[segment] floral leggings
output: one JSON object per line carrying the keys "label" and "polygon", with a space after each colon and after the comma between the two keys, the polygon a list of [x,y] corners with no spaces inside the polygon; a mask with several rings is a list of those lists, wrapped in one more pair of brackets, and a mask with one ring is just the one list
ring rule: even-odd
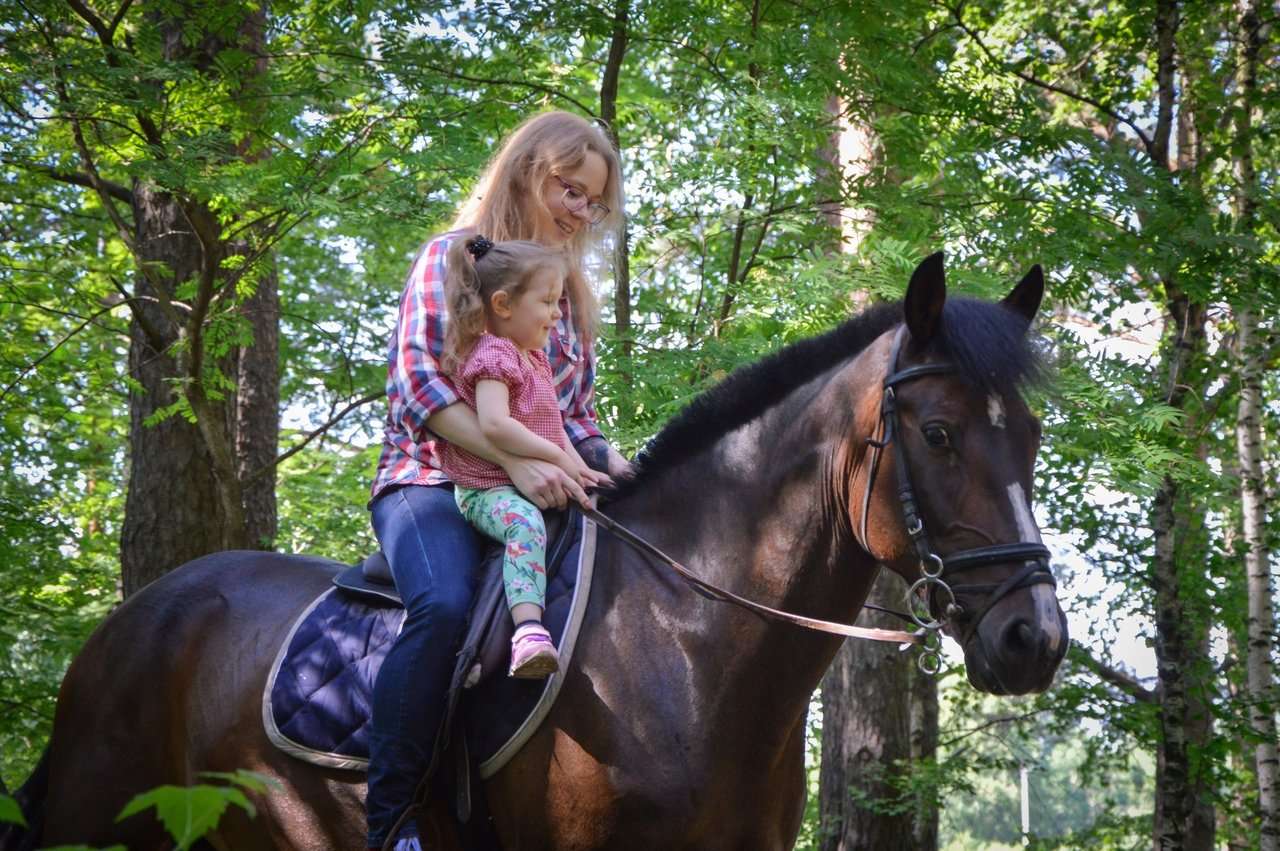
{"label": "floral leggings", "polygon": [[505,545],[503,576],[506,597],[509,608],[523,602],[545,607],[546,569],[545,565],[546,533],[544,519],[538,508],[528,501],[512,486],[502,486],[486,489],[471,489],[455,485],[455,500],[464,518],[485,535]]}

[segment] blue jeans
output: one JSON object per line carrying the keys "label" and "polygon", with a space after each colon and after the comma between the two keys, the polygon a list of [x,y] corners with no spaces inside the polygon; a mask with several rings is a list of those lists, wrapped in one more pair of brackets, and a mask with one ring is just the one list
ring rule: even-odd
{"label": "blue jeans", "polygon": [[[480,537],[459,513],[451,487],[408,485],[383,492],[371,505],[373,526],[407,610],[405,622],[378,675],[373,694],[367,803],[368,847],[380,847],[397,820],[411,802],[417,786],[426,771],[441,724],[446,693],[474,594],[482,548]],[[399,837],[416,836],[416,824],[401,830]]]}

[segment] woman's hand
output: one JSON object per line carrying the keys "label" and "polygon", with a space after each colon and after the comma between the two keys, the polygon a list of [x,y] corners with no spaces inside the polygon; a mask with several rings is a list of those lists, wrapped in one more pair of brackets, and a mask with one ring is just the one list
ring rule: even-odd
{"label": "woman's hand", "polygon": [[631,476],[634,472],[631,463],[625,458],[615,449],[610,444],[607,448],[608,455],[607,468],[610,476],[614,478],[626,478]]}
{"label": "woman's hand", "polygon": [[540,509],[564,508],[570,499],[588,506],[588,498],[582,486],[559,466],[539,459],[511,455],[502,466],[517,489]]}

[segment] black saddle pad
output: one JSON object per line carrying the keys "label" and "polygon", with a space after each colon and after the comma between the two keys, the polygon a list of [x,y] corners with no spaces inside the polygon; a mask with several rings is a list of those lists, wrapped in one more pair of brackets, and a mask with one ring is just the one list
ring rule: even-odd
{"label": "black saddle pad", "polygon": [[[277,655],[264,693],[263,718],[268,737],[282,750],[306,761],[331,768],[368,769],[368,730],[373,682],[406,616],[394,589],[363,578],[358,565],[344,572],[344,581],[322,594],[298,619]],[[501,546],[484,563],[479,590],[454,678],[455,689],[470,685],[461,704],[470,752],[486,776],[492,772],[495,758],[505,761],[537,724],[526,724],[535,708],[554,699],[560,676],[543,681],[517,680],[505,676],[512,626],[501,584]],[[581,614],[588,589],[577,586],[584,557],[584,538],[589,539],[585,561],[593,555],[594,532],[586,534],[589,524],[574,510],[568,521],[549,531],[547,605],[543,621],[564,654],[576,628],[573,613]]]}

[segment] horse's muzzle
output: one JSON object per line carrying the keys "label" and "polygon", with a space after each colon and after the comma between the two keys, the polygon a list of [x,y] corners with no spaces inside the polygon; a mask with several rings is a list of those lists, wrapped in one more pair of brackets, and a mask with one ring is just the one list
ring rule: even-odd
{"label": "horse's muzzle", "polygon": [[1050,686],[1069,644],[1065,614],[1055,604],[1054,623],[1038,623],[1029,617],[989,618],[974,633],[964,647],[966,670],[970,683],[979,690],[998,695],[1017,695],[1042,692]]}

